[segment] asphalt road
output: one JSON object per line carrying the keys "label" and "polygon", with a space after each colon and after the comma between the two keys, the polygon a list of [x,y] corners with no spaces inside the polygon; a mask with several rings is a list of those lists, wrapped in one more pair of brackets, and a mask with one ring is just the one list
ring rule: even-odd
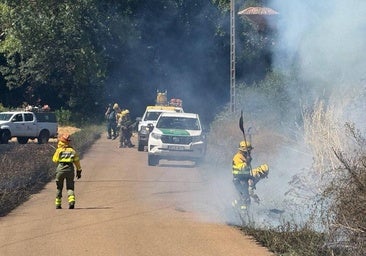
{"label": "asphalt road", "polygon": [[67,199],[64,191],[63,209],[59,210],[54,209],[55,186],[54,182],[49,183],[40,193],[34,195],[25,203],[5,217],[0,218],[0,256],[24,255],[29,256],[56,255],[86,255],[161,256],[188,255],[207,256],[222,255],[226,256],[249,255],[257,256],[272,255],[266,248],[261,247],[249,237],[245,236],[235,227],[227,224],[232,221],[227,213],[227,201],[222,183],[231,178],[225,174],[221,177],[214,178],[204,167],[197,168],[189,162],[175,162],[161,161],[160,166],[152,167],[147,166],[147,152],[138,152],[136,148],[118,148],[118,141],[107,140],[104,135],[81,160],[83,171],[82,178],[76,182],[76,208],[72,210],[67,209]]}

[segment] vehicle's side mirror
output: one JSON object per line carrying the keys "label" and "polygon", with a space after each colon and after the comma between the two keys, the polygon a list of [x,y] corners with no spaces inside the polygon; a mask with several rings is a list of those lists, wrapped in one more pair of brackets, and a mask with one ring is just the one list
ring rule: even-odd
{"label": "vehicle's side mirror", "polygon": [[139,122],[143,119],[141,117],[136,117],[136,122]]}
{"label": "vehicle's side mirror", "polygon": [[154,128],[154,125],[152,123],[148,123],[150,124],[147,124],[147,127],[149,130],[150,133]]}

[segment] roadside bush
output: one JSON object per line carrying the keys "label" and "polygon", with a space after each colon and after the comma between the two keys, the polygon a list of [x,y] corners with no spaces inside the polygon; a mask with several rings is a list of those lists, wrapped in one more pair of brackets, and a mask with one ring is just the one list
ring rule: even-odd
{"label": "roadside bush", "polygon": [[[39,191],[44,187],[44,185],[53,179],[55,166],[51,159],[57,145],[56,141],[46,144],[42,144],[30,143],[22,145],[16,143],[2,144],[0,146],[0,216],[4,216],[16,207],[28,199],[30,195]],[[72,135],[72,144],[82,156],[88,150],[95,140],[99,138],[104,128],[97,126],[87,126]]]}
{"label": "roadside bush", "polygon": [[1,102],[0,104],[0,112],[7,111],[8,109],[3,106]]}
{"label": "roadside bush", "polygon": [[71,112],[70,110],[66,110],[62,108],[60,110],[56,110],[55,113],[56,116],[59,124],[60,125],[64,126],[71,125]]}

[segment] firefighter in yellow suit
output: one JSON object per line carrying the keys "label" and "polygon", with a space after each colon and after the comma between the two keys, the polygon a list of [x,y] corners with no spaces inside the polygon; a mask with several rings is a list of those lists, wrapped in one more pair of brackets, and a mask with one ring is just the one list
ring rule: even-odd
{"label": "firefighter in yellow suit", "polygon": [[58,142],[57,148],[54,154],[52,159],[54,163],[57,163],[56,172],[56,184],[57,190],[55,204],[57,209],[61,209],[62,192],[64,184],[64,180],[66,180],[66,186],[68,198],[69,209],[74,209],[75,205],[74,183],[75,169],[76,167],[76,175],[77,179],[80,179],[82,170],[81,168],[79,156],[70,144],[71,139],[69,134],[64,134],[59,137]]}
{"label": "firefighter in yellow suit", "polygon": [[255,168],[251,169],[251,151],[253,148],[250,142],[246,141],[240,141],[238,151],[234,156],[232,162],[232,166],[233,182],[236,189],[240,193],[241,203],[236,200],[233,202],[233,206],[236,206],[236,204],[240,203],[240,209],[245,210],[250,204],[252,198],[257,202],[259,202],[259,198],[254,192],[256,183],[260,180],[268,176],[269,168],[267,164],[263,164]]}

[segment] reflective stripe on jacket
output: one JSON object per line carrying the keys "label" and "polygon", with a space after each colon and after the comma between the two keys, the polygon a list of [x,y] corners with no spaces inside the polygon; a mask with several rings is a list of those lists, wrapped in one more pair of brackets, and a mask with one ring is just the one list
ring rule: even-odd
{"label": "reflective stripe on jacket", "polygon": [[55,152],[53,156],[52,161],[56,163],[69,163],[74,164],[77,170],[81,170],[80,159],[78,154],[77,153],[71,146],[61,142],[59,142],[58,145],[58,147]]}
{"label": "reflective stripe on jacket", "polygon": [[232,174],[235,175],[250,175],[250,167],[248,163],[247,164],[247,160],[243,154],[239,152],[237,152],[234,156],[232,162]]}

